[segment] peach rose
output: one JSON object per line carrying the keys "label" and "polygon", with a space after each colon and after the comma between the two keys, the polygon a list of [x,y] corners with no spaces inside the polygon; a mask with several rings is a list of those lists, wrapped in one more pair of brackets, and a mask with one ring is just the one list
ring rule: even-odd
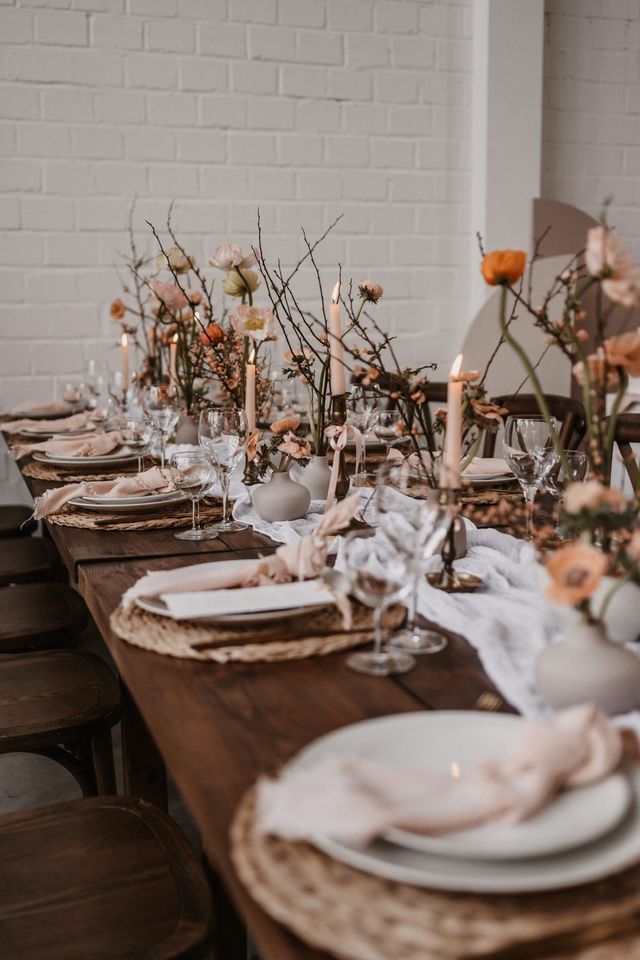
{"label": "peach rose", "polygon": [[509,250],[496,250],[485,255],[482,260],[481,271],[486,283],[490,285],[510,285],[516,282],[523,275],[526,265],[526,255],[525,251]]}
{"label": "peach rose", "polygon": [[250,267],[256,263],[256,258],[253,252],[245,256],[240,247],[228,242],[219,245],[214,251],[209,260],[210,265],[223,271],[228,272],[236,268],[241,270]]}
{"label": "peach rose", "polygon": [[603,343],[609,365],[622,367],[630,377],[640,377],[640,330],[626,332],[609,338]]}
{"label": "peach rose", "polygon": [[627,307],[640,306],[640,265],[634,262],[628,249],[614,229],[598,226],[588,231],[585,261],[589,273],[602,278],[602,286],[604,291],[611,300]]}
{"label": "peach rose", "polygon": [[110,304],[110,315],[113,320],[119,322],[126,316],[126,305],[119,297]]}
{"label": "peach rose", "polygon": [[292,432],[288,432],[284,437],[282,442],[277,448],[279,452],[288,456],[293,459],[298,460],[307,458],[311,456],[311,450],[309,442],[305,439],[297,436]]}
{"label": "peach rose", "polygon": [[363,300],[374,303],[377,303],[382,296],[384,291],[382,286],[370,280],[364,280],[359,283],[359,291]]}
{"label": "peach rose", "polygon": [[605,486],[599,481],[594,479],[582,482],[577,482],[569,484],[566,489],[564,505],[566,512],[573,514],[579,513],[583,510],[597,510],[604,507],[617,511],[623,510],[625,506],[625,499],[621,492]]}
{"label": "peach rose", "polygon": [[566,545],[551,555],[546,567],[552,581],[546,591],[546,596],[553,602],[567,606],[575,605],[585,600],[593,594],[608,567],[607,558],[597,547],[577,542]]}
{"label": "peach rose", "polygon": [[276,435],[281,435],[286,433],[289,431],[295,431],[300,425],[300,419],[295,416],[290,416],[274,422],[270,426],[271,432]]}

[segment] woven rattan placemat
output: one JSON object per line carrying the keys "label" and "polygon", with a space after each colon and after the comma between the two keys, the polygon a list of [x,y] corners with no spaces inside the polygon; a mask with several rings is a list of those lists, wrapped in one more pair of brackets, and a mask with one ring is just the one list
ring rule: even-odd
{"label": "woven rattan placemat", "polygon": [[309,944],[343,960],[461,960],[465,958],[492,958],[506,960],[577,958],[587,960],[638,960],[640,949],[640,866],[595,884],[533,895],[478,895],[441,892],[387,880],[350,868],[306,844],[265,836],[255,828],[255,787],[244,796],[231,827],[231,856],[240,879],[261,908]]}
{"label": "woven rattan placemat", "polygon": [[96,480],[112,480],[119,476],[132,475],[137,473],[137,465],[133,461],[131,467],[120,465],[109,471],[100,473],[94,472],[89,474],[75,471],[60,470],[42,463],[34,461],[28,463],[21,468],[24,475],[34,479],[67,483],[71,483]]}
{"label": "woven rattan placemat", "polygon": [[[177,621],[148,612],[136,607],[126,614],[121,606],[115,610],[110,619],[111,629],[121,638],[138,647],[169,656],[225,663],[233,661],[250,662],[272,662],[302,659],[342,651],[372,640],[372,611],[352,600],[352,629],[344,632],[341,615],[335,607],[329,606],[313,613],[311,634],[309,625],[310,619],[308,610],[293,618],[238,626],[210,625],[195,621]],[[396,606],[386,612],[384,622],[389,627],[399,626],[405,615],[404,607]]]}
{"label": "woven rattan placemat", "polygon": [[[191,505],[186,504],[174,505],[168,508],[170,512],[165,515],[150,513],[144,516],[113,513],[86,511],[67,505],[58,512],[47,517],[47,521],[55,525],[87,529],[130,530],[149,530],[185,528],[191,526]],[[200,519],[203,524],[212,523],[221,519],[222,511],[219,505],[210,506],[200,505]]]}

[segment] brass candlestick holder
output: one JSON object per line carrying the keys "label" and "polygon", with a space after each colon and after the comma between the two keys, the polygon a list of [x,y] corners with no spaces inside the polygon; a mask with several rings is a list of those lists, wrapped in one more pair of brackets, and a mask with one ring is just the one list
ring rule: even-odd
{"label": "brass candlestick holder", "polygon": [[[336,486],[336,499],[340,501],[345,499],[348,493],[350,485],[350,479],[346,469],[346,465],[344,453],[344,449],[334,450],[334,458],[338,456],[338,478]],[[343,426],[346,421],[346,394],[332,396],[331,400],[330,415],[331,424],[335,426]]]}
{"label": "brass candlestick holder", "polygon": [[259,483],[259,478],[257,466],[255,461],[251,461],[245,456],[245,464],[243,476],[243,483],[247,486],[251,486]]}
{"label": "brass candlestick holder", "polygon": [[458,593],[473,592],[483,586],[482,579],[472,574],[456,571],[453,566],[455,555],[455,539],[456,525],[463,522],[460,516],[461,506],[461,489],[441,489],[439,501],[441,505],[449,507],[452,512],[450,524],[441,552],[443,563],[441,570],[427,574],[427,579],[431,586],[448,593]]}

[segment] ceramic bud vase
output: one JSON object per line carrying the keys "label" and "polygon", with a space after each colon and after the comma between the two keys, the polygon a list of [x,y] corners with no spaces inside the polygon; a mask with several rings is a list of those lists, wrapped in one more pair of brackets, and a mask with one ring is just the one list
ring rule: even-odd
{"label": "ceramic bud vase", "polygon": [[261,518],[269,522],[274,522],[294,520],[305,516],[311,500],[311,494],[307,487],[291,479],[288,472],[274,472],[268,482],[256,486],[252,493],[252,505]]}
{"label": "ceramic bud vase", "polygon": [[558,709],[586,702],[594,703],[609,715],[624,713],[640,706],[640,658],[622,646],[609,640],[601,623],[579,622],[569,625],[559,640],[546,646],[538,656],[535,667],[535,680],[537,689],[550,706]]}
{"label": "ceramic bud vase", "polygon": [[198,445],[198,423],[195,417],[183,413],[181,414],[176,427],[175,434],[175,443],[180,444],[185,444]]}
{"label": "ceramic bud vase", "polygon": [[331,470],[328,464],[328,459],[325,454],[324,456],[313,456],[310,462],[304,470],[300,478],[300,483],[306,487],[310,492],[312,500],[326,500],[329,488],[331,476]]}

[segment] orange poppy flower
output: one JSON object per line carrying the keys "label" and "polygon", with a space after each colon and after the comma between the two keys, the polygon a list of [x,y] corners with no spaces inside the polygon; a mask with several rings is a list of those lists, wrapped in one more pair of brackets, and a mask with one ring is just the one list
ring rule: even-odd
{"label": "orange poppy flower", "polygon": [[525,251],[509,250],[497,250],[485,255],[482,260],[481,271],[486,283],[490,285],[510,285],[516,282],[523,275],[526,264],[526,255]]}
{"label": "orange poppy flower", "polygon": [[220,326],[217,323],[213,322],[207,326],[205,330],[200,333],[200,341],[206,346],[217,344],[224,339],[224,332]]}

